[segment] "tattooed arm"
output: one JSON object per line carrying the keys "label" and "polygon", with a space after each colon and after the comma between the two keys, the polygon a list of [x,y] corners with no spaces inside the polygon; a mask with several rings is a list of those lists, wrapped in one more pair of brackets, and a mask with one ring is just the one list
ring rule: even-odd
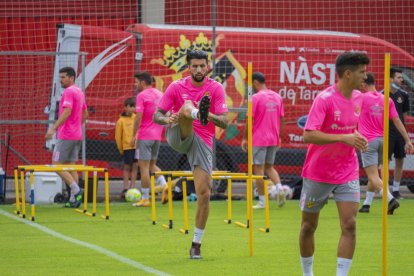
{"label": "tattooed arm", "polygon": [[157,108],[157,109],[153,116],[153,121],[158,124],[163,125],[174,123],[178,122],[178,117],[179,119],[178,113],[174,113],[169,116],[164,115],[167,113],[167,112],[159,108]]}
{"label": "tattooed arm", "polygon": [[208,119],[208,120],[212,122],[215,125],[223,129],[226,129],[228,125],[227,112],[217,115],[210,113],[209,112]]}

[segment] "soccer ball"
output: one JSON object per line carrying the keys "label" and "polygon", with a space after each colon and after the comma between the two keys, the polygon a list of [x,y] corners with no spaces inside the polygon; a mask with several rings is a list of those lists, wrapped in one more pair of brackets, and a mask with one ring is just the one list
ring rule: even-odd
{"label": "soccer ball", "polygon": [[137,189],[136,188],[132,188],[127,191],[125,195],[125,200],[128,202],[136,202],[140,200],[141,198],[141,192]]}
{"label": "soccer ball", "polygon": [[289,187],[291,186],[286,185],[282,185],[282,189],[285,195],[286,199],[292,199],[293,195],[293,190]]}

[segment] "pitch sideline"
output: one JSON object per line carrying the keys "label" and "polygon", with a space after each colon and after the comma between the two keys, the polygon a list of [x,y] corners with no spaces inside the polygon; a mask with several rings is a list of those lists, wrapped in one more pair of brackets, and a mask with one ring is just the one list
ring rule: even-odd
{"label": "pitch sideline", "polygon": [[66,236],[48,228],[31,221],[26,220],[11,214],[5,211],[0,209],[0,213],[4,216],[8,217],[17,221],[26,223],[26,224],[52,236],[87,248],[91,249],[97,252],[124,263],[136,268],[144,271],[150,273],[157,275],[167,276],[170,274],[155,269],[144,265],[140,263],[130,259],[122,256],[114,252],[108,250],[102,247],[95,245],[79,240]]}

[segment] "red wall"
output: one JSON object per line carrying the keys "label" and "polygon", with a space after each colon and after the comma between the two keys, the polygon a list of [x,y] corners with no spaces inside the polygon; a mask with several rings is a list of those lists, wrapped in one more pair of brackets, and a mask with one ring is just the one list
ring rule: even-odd
{"label": "red wall", "polygon": [[[252,0],[248,1],[236,0],[217,0],[217,25],[222,26],[297,29],[311,29],[350,32],[369,35],[386,40],[404,49],[414,56],[414,1],[410,0],[391,1],[387,0],[366,0],[362,1],[346,0],[272,0]],[[181,1],[173,0],[166,0],[166,24],[211,25],[211,6],[210,1],[196,0],[186,0],[184,6]]]}

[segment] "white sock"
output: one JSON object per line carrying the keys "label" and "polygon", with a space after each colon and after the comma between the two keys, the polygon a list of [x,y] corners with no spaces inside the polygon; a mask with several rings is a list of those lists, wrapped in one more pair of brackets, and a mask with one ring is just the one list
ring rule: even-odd
{"label": "white sock", "polygon": [[150,189],[148,188],[141,188],[142,194],[142,199],[149,199],[149,193]]}
{"label": "white sock", "polygon": [[347,276],[349,272],[352,263],[352,259],[347,259],[338,257],[337,262],[337,269],[336,276]]}
{"label": "white sock", "polygon": [[161,175],[156,179],[156,183],[159,185],[163,186],[167,184],[165,177],[162,175]]}
{"label": "white sock", "polygon": [[[387,198],[388,202],[389,202],[394,198],[390,191],[388,189],[387,193],[388,197]],[[383,193],[383,189],[382,188],[379,192],[379,193],[382,198]]]}
{"label": "white sock", "polygon": [[283,188],[281,183],[280,182],[275,184],[277,194],[278,193],[279,193],[280,190],[281,192],[282,188]]}
{"label": "white sock", "polygon": [[364,205],[371,205],[374,197],[375,196],[375,192],[373,192],[367,191],[366,194],[366,198],[363,204]]}
{"label": "white sock", "polygon": [[193,242],[201,244],[202,237],[204,232],[204,229],[200,229],[196,227],[194,229],[194,233]]}
{"label": "white sock", "polygon": [[72,183],[70,186],[71,192],[69,201],[72,202],[76,201],[75,200],[75,197],[74,197],[78,192],[79,194],[80,188],[77,183]]}
{"label": "white sock", "polygon": [[192,109],[191,113],[191,117],[194,119],[198,119],[198,117],[199,109],[193,108],[195,109]]}
{"label": "white sock", "polygon": [[399,181],[394,181],[393,184],[393,191],[399,191],[400,183]]}
{"label": "white sock", "polygon": [[263,207],[265,203],[265,196],[263,195],[259,195],[259,205],[260,203]]}
{"label": "white sock", "polygon": [[313,272],[312,271],[314,256],[308,257],[302,257],[301,255],[300,259],[303,273],[303,276],[313,276]]}

